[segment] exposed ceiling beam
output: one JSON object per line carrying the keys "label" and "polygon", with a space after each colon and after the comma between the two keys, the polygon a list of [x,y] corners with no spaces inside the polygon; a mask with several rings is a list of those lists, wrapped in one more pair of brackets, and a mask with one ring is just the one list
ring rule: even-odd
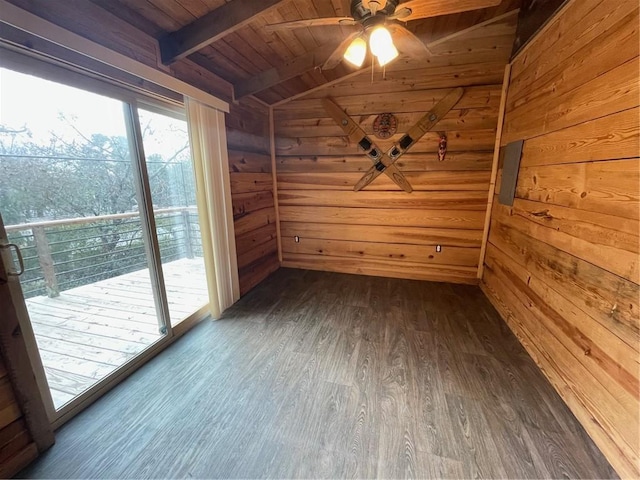
{"label": "exposed ceiling beam", "polygon": [[468,34],[479,29],[492,24],[498,23],[513,17],[517,17],[520,9],[515,9],[496,16],[484,21],[475,24],[467,28],[446,35],[433,41],[428,44],[432,48],[455,39],[459,37],[463,37]]}
{"label": "exposed ceiling beam", "polygon": [[264,71],[248,79],[238,82],[234,86],[234,93],[236,99],[267,89],[287,80],[294,78],[322,65],[329,57],[339,45],[339,43],[330,43],[318,47],[313,50],[291,60],[283,64]]}
{"label": "exposed ceiling beam", "polygon": [[272,108],[276,108],[282,105],[315,92],[332,86],[338,84],[351,78],[356,77],[370,71],[372,66],[366,66],[356,70],[348,73],[333,80],[328,82],[309,89],[299,93],[283,99],[277,102],[270,105]]}
{"label": "exposed ceiling beam", "polygon": [[233,0],[199,18],[193,22],[174,32],[166,34],[159,39],[162,63],[168,65],[189,55],[216,41],[251,22],[255,17],[273,8],[287,0]]}

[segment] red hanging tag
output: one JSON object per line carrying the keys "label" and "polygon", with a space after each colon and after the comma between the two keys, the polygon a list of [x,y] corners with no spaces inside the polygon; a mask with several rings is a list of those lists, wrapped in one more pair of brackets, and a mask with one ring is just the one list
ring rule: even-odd
{"label": "red hanging tag", "polygon": [[439,161],[444,161],[446,155],[447,147],[447,138],[446,134],[442,133],[441,132],[440,137],[438,152],[438,155]]}

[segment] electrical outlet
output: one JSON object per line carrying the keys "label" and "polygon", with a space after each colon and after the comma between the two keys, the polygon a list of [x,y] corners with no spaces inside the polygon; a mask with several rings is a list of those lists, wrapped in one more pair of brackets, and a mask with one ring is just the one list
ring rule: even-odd
{"label": "electrical outlet", "polygon": [[442,250],[442,249],[441,245],[437,245],[436,248],[436,252],[440,253]]}
{"label": "electrical outlet", "polygon": [[299,243],[300,239],[299,236],[294,236],[294,239],[295,243]]}

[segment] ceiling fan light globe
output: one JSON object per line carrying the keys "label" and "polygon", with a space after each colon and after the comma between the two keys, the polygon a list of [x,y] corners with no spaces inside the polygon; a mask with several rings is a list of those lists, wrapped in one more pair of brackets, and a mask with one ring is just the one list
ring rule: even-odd
{"label": "ceiling fan light globe", "polygon": [[391,44],[390,48],[386,50],[379,55],[375,55],[381,68],[383,67],[398,57],[399,53],[393,44]]}
{"label": "ceiling fan light globe", "polygon": [[395,48],[390,32],[384,26],[380,26],[373,29],[369,37],[369,44],[372,54],[376,56],[388,56],[390,51]]}
{"label": "ceiling fan light globe", "polygon": [[398,57],[398,51],[395,46],[390,32],[384,26],[379,26],[372,31],[369,38],[369,43],[372,54],[377,57],[379,65],[382,67],[389,63],[393,60]]}
{"label": "ceiling fan light globe", "polygon": [[367,48],[365,40],[361,37],[356,37],[347,48],[343,56],[343,58],[353,65],[360,68],[363,64],[366,57]]}

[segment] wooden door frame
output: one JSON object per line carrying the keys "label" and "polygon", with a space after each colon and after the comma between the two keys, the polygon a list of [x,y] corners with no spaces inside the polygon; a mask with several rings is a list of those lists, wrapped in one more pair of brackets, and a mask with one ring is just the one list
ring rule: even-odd
{"label": "wooden door frame", "polygon": [[[16,295],[22,295],[18,277],[9,275],[5,267],[4,261],[0,260],[0,309],[3,313],[3,317],[0,323],[0,351],[19,405],[32,438],[40,453],[54,444],[55,440],[45,401],[50,401],[50,408],[54,408],[51,397],[44,398],[37,378],[39,372],[44,378],[44,370],[38,354],[34,365],[34,356],[29,354],[29,339],[34,339],[30,324],[23,319],[26,309],[24,301],[16,301]],[[1,215],[0,217],[0,231],[4,232]]]}

